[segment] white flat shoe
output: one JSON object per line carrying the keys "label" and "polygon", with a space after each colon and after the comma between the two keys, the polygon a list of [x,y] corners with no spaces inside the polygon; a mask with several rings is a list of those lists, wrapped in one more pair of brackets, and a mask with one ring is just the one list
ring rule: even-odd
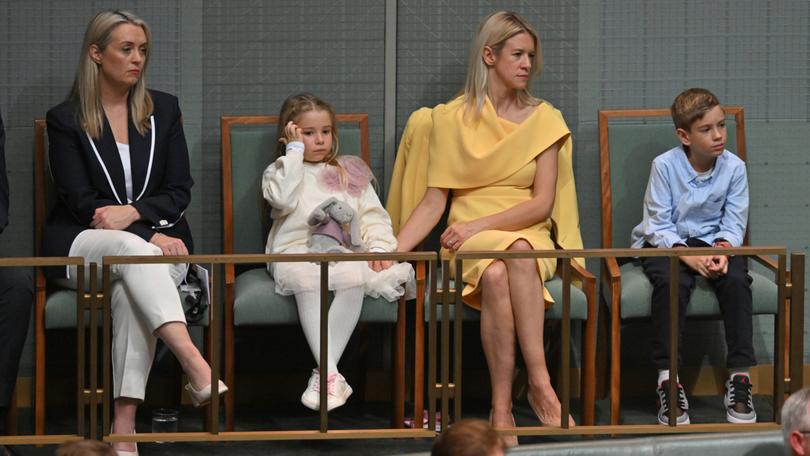
{"label": "white flat shoe", "polygon": [[[194,388],[190,382],[184,387],[189,394],[195,407],[200,407],[209,404],[211,400],[211,386],[210,384],[198,391]],[[220,380],[218,383],[218,392],[220,396],[230,389]]]}

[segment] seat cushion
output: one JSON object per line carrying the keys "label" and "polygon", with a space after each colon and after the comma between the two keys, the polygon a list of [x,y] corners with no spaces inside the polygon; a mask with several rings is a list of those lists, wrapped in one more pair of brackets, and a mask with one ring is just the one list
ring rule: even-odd
{"label": "seat cushion", "polygon": [[[67,289],[57,289],[47,293],[45,308],[45,329],[54,329],[75,328],[76,324],[76,304],[77,294],[75,290]],[[208,311],[207,308],[197,322],[189,323],[190,326],[201,326],[206,327],[208,324]],[[89,312],[85,312],[85,326],[89,327]],[[100,311],[97,316],[99,323],[101,324],[102,314]]]}
{"label": "seat cushion", "polygon": [[[257,268],[242,273],[237,276],[234,287],[234,326],[260,326],[298,323],[298,314],[294,296],[284,296],[276,293],[273,278],[265,268]],[[388,301],[382,298],[377,299],[366,297],[363,304],[360,321],[367,322],[396,322],[397,318],[398,303]]]}
{"label": "seat cushion", "polygon": [[[545,319],[560,320],[562,317],[562,304],[563,296],[562,280],[556,276],[544,283],[556,303],[546,310]],[[586,320],[588,316],[588,305],[585,293],[580,289],[575,286],[571,285],[571,297],[570,314],[572,320]],[[462,320],[466,321],[473,320],[478,320],[480,317],[480,312],[467,306],[463,306],[462,313]],[[450,319],[453,320],[455,313],[455,304],[450,304]],[[441,319],[441,304],[437,305],[437,319]],[[425,321],[429,321],[429,311],[426,307],[425,312]],[[450,280],[450,288],[454,289],[454,281]]]}
{"label": "seat cushion", "polygon": [[[66,328],[75,328],[76,324],[76,304],[77,294],[75,290],[60,289],[47,294],[45,308],[45,329]],[[85,320],[89,325],[89,313],[86,313]],[[97,318],[101,318],[100,312]]]}
{"label": "seat cushion", "polygon": [[[639,261],[633,261],[620,266],[621,278],[621,318],[641,318],[650,316],[650,305],[653,288],[643,271]],[[754,271],[748,271],[752,278],[753,314],[775,314],[777,310],[777,300],[778,288],[774,281]],[[687,308],[687,316],[713,316],[720,315],[720,306],[712,287],[704,277],[697,277],[695,289]]]}

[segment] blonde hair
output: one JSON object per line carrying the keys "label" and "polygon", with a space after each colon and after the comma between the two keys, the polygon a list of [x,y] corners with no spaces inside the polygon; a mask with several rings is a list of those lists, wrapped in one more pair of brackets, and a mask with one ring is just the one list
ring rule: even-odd
{"label": "blonde hair", "polygon": [[[481,24],[476,35],[471,44],[466,82],[464,89],[464,101],[468,112],[473,112],[477,115],[481,113],[487,93],[488,85],[488,68],[483,60],[484,50],[488,45],[495,54],[499,54],[507,40],[521,33],[528,33],[534,41],[535,52],[529,76],[530,80],[542,72],[543,61],[538,34],[526,19],[514,12],[508,11],[499,11],[488,16]],[[530,106],[541,104],[542,100],[532,96],[527,87],[517,92],[518,101],[523,105]]]}
{"label": "blonde hair", "polygon": [[76,74],[69,98],[79,103],[78,121],[80,125],[93,139],[101,138],[104,121],[104,113],[99,90],[99,66],[90,56],[88,50],[94,44],[103,52],[110,42],[112,32],[120,25],[128,23],[142,28],[146,37],[146,54],[138,81],[130,88],[129,101],[130,116],[139,134],[144,135],[149,127],[149,118],[153,110],[153,103],[150,95],[145,86],[145,73],[151,51],[151,35],[149,27],[142,19],[130,12],[117,10],[100,12],[91,20],[86,29]]}

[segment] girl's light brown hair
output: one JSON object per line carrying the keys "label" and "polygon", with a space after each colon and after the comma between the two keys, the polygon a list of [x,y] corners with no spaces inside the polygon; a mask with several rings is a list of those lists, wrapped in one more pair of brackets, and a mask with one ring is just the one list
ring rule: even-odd
{"label": "girl's light brown hair", "polygon": [[[336,160],[339,148],[337,130],[336,114],[333,106],[311,93],[305,92],[290,96],[283,102],[279,116],[277,128],[277,138],[284,138],[284,132],[286,124],[291,121],[296,122],[301,115],[307,112],[314,111],[323,111],[329,114],[331,122],[332,150],[325,156],[323,161],[329,164],[338,165]],[[281,156],[285,154],[286,146],[283,142],[279,142],[276,150],[277,156]]]}
{"label": "girl's light brown hair", "polygon": [[92,45],[96,45],[102,53],[110,43],[111,34],[119,25],[127,23],[143,28],[146,39],[146,52],[140,78],[130,89],[129,100],[130,117],[139,134],[144,135],[150,126],[149,118],[153,110],[153,103],[145,84],[145,74],[151,52],[151,33],[147,23],[130,11],[101,11],[91,20],[86,29],[76,74],[71,92],[68,98],[79,104],[78,120],[81,127],[93,138],[97,140],[101,137],[104,123],[104,113],[99,90],[99,65],[90,57],[89,50]]}

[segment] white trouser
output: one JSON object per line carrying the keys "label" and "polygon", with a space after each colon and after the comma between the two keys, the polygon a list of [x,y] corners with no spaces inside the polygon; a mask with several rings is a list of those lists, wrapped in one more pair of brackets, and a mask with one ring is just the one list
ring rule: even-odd
{"label": "white trouser", "polygon": [[[146,383],[155,353],[156,339],[154,332],[166,323],[173,322],[187,323],[177,290],[187,271],[187,264],[167,264],[145,265],[133,264],[129,265],[112,265],[111,270],[112,366],[115,398],[124,397],[144,400]],[[101,230],[89,229],[80,233],[73,241],[68,255],[84,257],[87,263],[94,262],[99,263],[98,280],[101,285],[102,275],[102,256],[153,255],[162,255],[160,248],[129,232],[117,230]],[[69,266],[69,278],[63,282],[72,288],[76,288],[76,266]],[[89,274],[86,274],[86,286],[89,286]]]}

